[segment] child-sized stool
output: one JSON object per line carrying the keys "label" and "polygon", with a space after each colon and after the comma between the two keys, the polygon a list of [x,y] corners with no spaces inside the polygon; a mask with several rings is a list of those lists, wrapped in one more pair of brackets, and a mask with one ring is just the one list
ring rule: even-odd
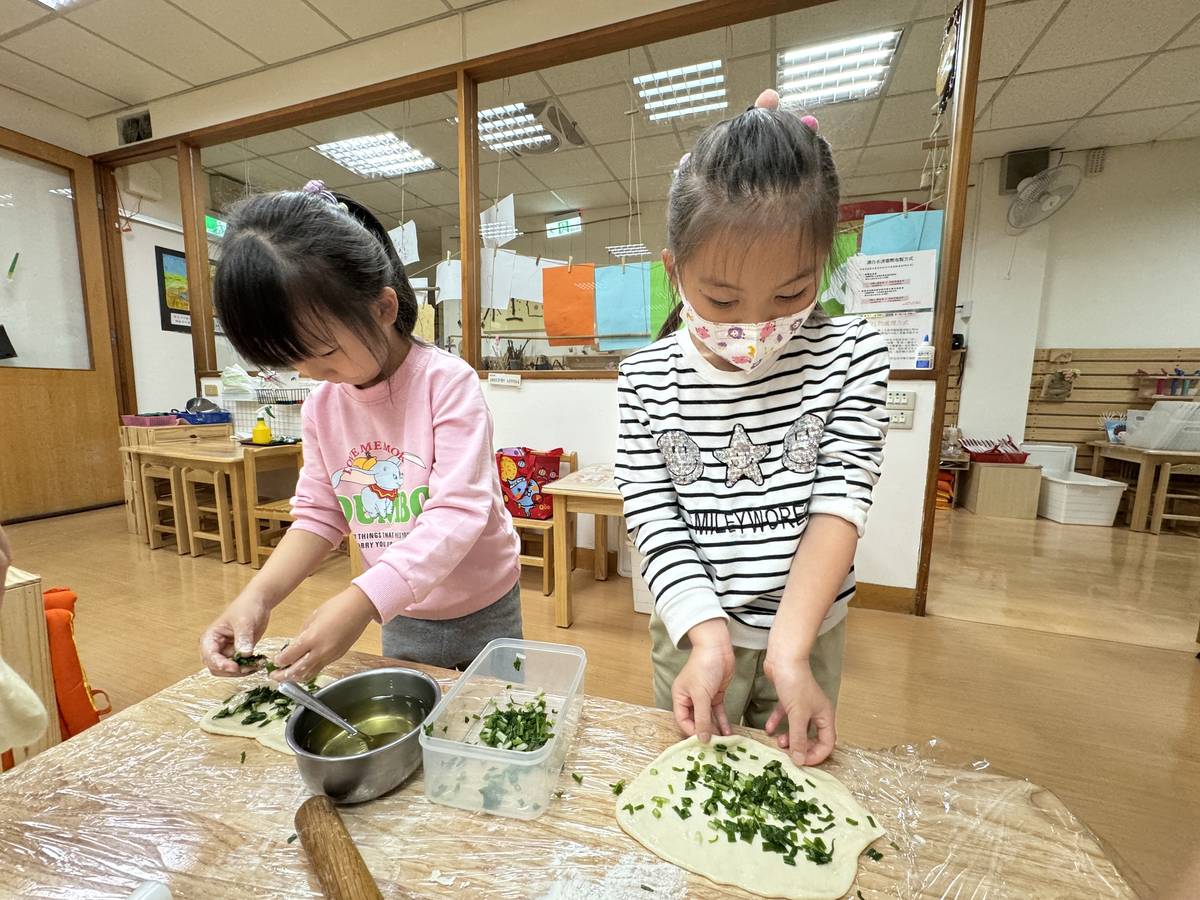
{"label": "child-sized stool", "polygon": [[[148,539],[151,549],[158,549],[164,546],[163,534],[174,535],[180,556],[189,552],[189,542],[187,536],[186,514],[183,501],[179,468],[146,462],[141,465],[141,473]],[[169,512],[171,519],[165,520],[162,515]],[[160,494],[160,490],[165,484],[165,490]]]}
{"label": "child-sized stool", "polygon": [[[184,468],[182,472],[182,485],[191,556],[196,557],[204,554],[200,541],[219,543],[223,563],[234,561],[237,555],[231,507],[230,488],[227,477],[223,472],[192,468]],[[213,505],[205,505],[197,493],[197,485],[210,485],[213,489]],[[202,513],[215,518],[216,532],[203,530]]]}

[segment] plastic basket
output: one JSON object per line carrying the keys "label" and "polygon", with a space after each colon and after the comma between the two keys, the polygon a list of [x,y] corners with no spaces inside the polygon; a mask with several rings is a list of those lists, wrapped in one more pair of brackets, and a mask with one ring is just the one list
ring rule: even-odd
{"label": "plastic basket", "polygon": [[261,404],[277,403],[282,404],[300,404],[306,400],[312,388],[304,387],[302,388],[260,388],[256,390],[257,402]]}
{"label": "plastic basket", "polygon": [[179,419],[187,424],[194,425],[225,424],[233,421],[232,414],[227,411],[223,411],[193,413],[184,411],[174,413]]}
{"label": "plastic basket", "polygon": [[972,462],[985,463],[1013,464],[1015,465],[1025,463],[1029,455],[1028,453],[1005,453],[997,451],[990,451],[986,452],[968,452],[969,457]]}

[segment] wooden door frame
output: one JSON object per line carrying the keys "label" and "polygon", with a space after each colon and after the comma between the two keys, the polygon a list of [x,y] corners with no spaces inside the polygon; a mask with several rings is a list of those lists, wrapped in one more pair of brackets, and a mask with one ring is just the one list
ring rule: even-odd
{"label": "wooden door frame", "polygon": [[98,200],[104,268],[108,287],[108,303],[114,360],[119,414],[137,414],[137,402],[135,375],[124,265],[123,247],[120,228],[121,211],[114,168],[94,162],[95,175],[99,192]]}

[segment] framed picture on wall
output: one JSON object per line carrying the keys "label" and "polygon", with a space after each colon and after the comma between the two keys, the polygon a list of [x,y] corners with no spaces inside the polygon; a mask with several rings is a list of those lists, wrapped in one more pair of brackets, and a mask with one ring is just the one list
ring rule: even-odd
{"label": "framed picture on wall", "polygon": [[[171,331],[191,334],[190,304],[188,294],[188,285],[185,254],[175,250],[156,246],[155,251],[161,327],[165,331]],[[209,260],[210,278],[215,274],[215,263]]]}

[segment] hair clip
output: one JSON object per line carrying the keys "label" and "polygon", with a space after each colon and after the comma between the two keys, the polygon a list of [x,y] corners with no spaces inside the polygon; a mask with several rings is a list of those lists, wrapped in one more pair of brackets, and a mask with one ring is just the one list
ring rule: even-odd
{"label": "hair clip", "polygon": [[301,191],[316,196],[330,204],[336,206],[346,209],[345,205],[340,203],[334,194],[328,190],[324,182],[318,179],[308,181],[303,187]]}
{"label": "hair clip", "polygon": [[810,129],[814,134],[819,133],[819,123],[817,118],[812,115],[805,115],[800,118],[800,121]]}

